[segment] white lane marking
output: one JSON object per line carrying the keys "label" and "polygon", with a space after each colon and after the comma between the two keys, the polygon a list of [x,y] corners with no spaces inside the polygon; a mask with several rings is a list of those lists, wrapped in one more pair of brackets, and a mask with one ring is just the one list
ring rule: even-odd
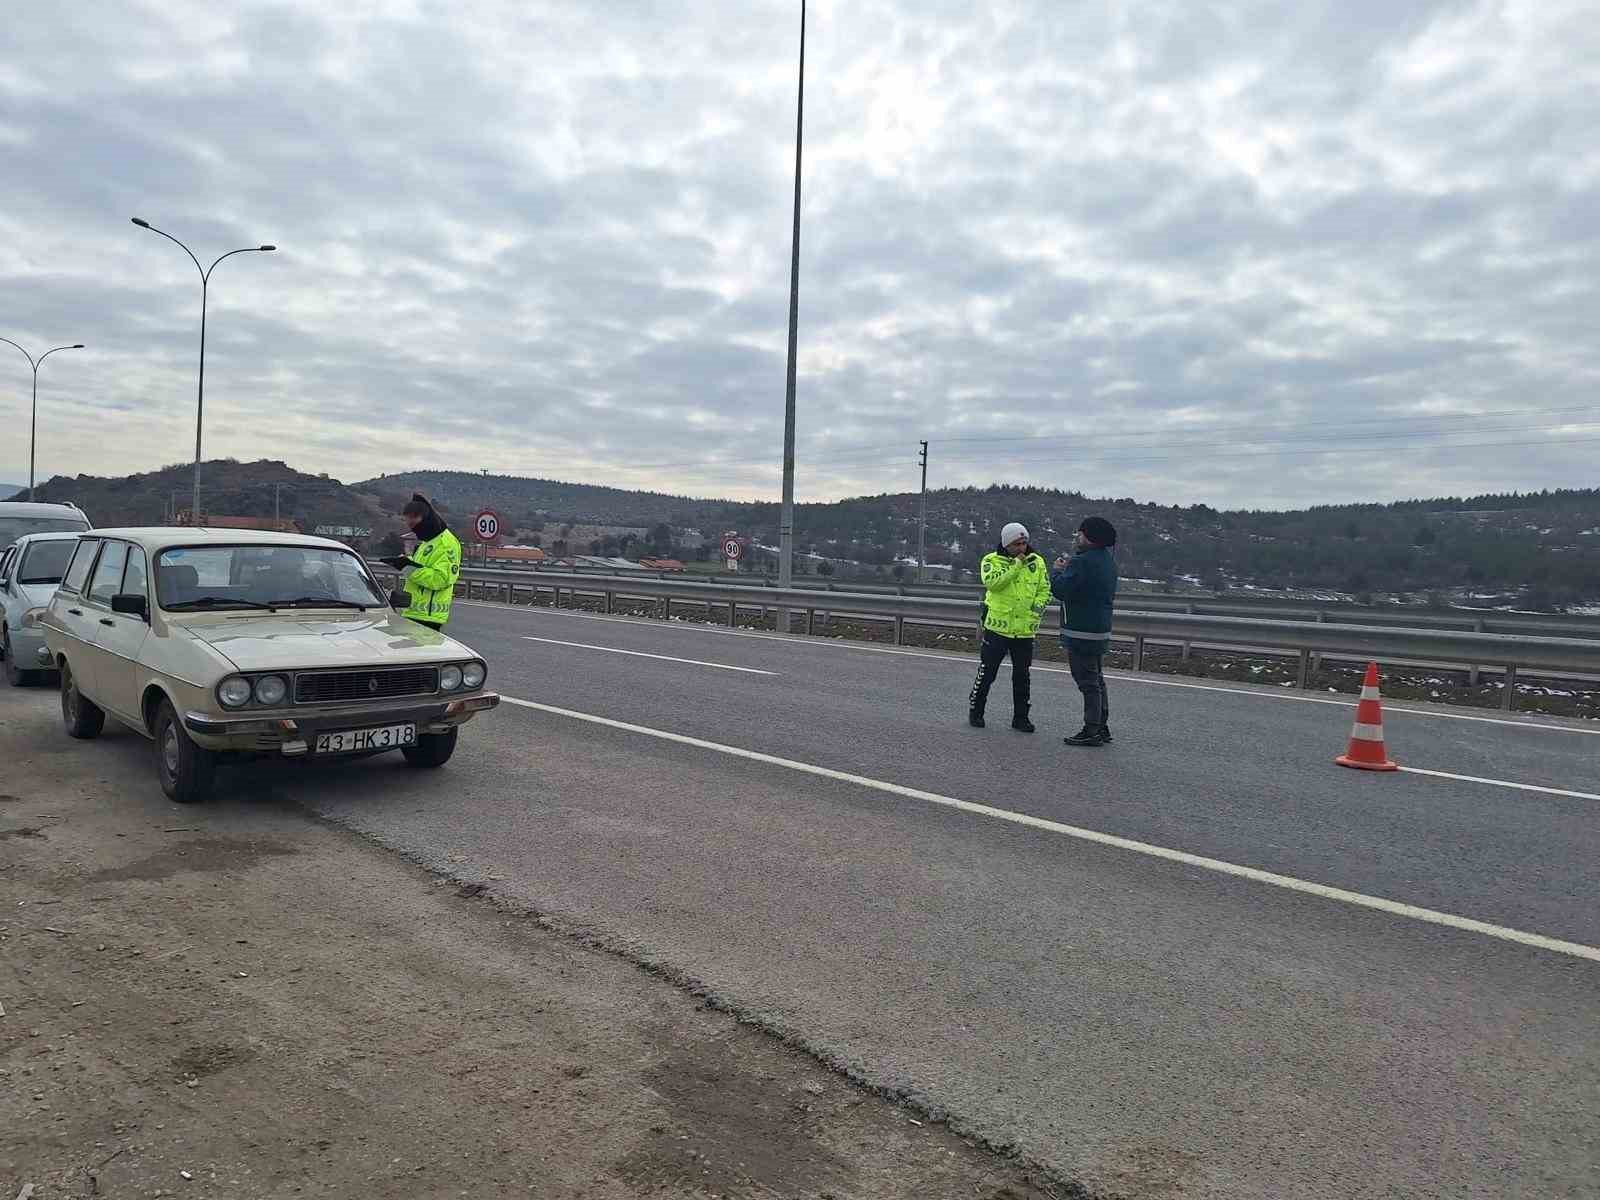
{"label": "white lane marking", "polygon": [[1404,773],[1507,788],[1564,797],[1596,801],[1600,801],[1600,794],[1480,777],[1426,769],[1400,766],[1399,770]]}
{"label": "white lane marking", "polygon": [[520,640],[525,640],[554,645],[698,666],[735,672],[766,676],[777,676],[775,672],[739,666],[641,652],[611,647],[523,635]]}
{"label": "white lane marking", "polygon": [[[752,640],[759,640],[933,660],[971,670],[970,658],[950,653],[935,653],[869,645],[842,639],[748,632],[695,624],[582,613],[570,610],[462,600],[458,604],[504,611],[619,623],[655,629],[671,629]],[[1243,686],[1225,686],[1156,678],[1114,670],[1107,675],[1122,681],[1144,685],[1211,692],[1261,699],[1352,708],[1357,706],[1352,701],[1261,690]],[[1385,712],[1432,718],[1492,724],[1517,728],[1600,736],[1600,722],[1594,728],[1403,707],[1386,701]],[[1033,671],[1069,675],[1067,668],[1045,666],[1035,663]]]}
{"label": "white lane marking", "polygon": [[1390,914],[1576,957],[1600,963],[1600,948],[1558,939],[1237,864],[960,799],[782,757],[501,694],[502,703],[799,772],[1097,844]]}

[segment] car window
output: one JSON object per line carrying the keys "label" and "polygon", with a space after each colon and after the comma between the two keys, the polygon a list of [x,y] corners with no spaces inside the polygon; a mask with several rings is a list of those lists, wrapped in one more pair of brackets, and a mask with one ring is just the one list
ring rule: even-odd
{"label": "car window", "polygon": [[371,581],[360,560],[349,551],[310,546],[257,544],[245,546],[176,547],[157,555],[155,575],[157,602],[162,608],[259,608],[263,606],[332,607],[386,607],[387,600]]}
{"label": "car window", "polygon": [[148,597],[147,580],[147,560],[142,548],[130,545],[120,593]]}
{"label": "car window", "polygon": [[86,520],[75,518],[41,517],[29,517],[0,514],[0,546],[8,546],[27,534],[38,533],[72,532],[87,531],[90,527]]}
{"label": "car window", "polygon": [[107,604],[120,586],[128,548],[125,542],[111,541],[106,544],[95,570],[88,598],[92,601]]}
{"label": "car window", "polygon": [[100,544],[100,539],[86,539],[80,541],[62,585],[62,590],[81,594]]}
{"label": "car window", "polygon": [[18,582],[25,585],[59,584],[63,578],[76,546],[74,541],[54,540],[27,544],[22,550],[16,572]]}
{"label": "car window", "polygon": [[6,583],[9,579],[9,565],[14,553],[13,548],[7,548],[0,552],[0,584]]}

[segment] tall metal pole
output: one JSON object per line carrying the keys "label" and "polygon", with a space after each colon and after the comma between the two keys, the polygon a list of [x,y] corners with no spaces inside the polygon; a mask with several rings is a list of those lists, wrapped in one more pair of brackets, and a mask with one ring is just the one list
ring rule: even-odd
{"label": "tall metal pole", "polygon": [[37,360],[23,347],[9,339],[0,337],[0,341],[13,346],[23,353],[30,363],[32,371],[32,400],[30,422],[30,456],[28,493],[30,502],[35,501],[36,426],[37,422],[37,387],[39,366],[52,354],[61,350],[85,348],[83,344],[76,344],[55,347],[41,354]]}
{"label": "tall metal pole", "polygon": [[223,259],[240,253],[276,251],[277,247],[269,244],[235,249],[221,255],[207,268],[202,268],[198,259],[189,247],[172,235],[155,227],[139,217],[132,217],[132,223],[164,237],[178,245],[189,255],[202,279],[202,315],[197,395],[196,444],[193,476],[192,523],[197,527],[200,522],[201,457],[203,425],[203,397],[209,276]]}
{"label": "tall metal pole", "polygon": [[281,523],[281,483],[274,483],[274,524],[275,528]]}
{"label": "tall metal pole", "polygon": [[[782,496],[780,531],[779,587],[791,588],[793,575],[796,414],[796,383],[799,249],[801,206],[801,179],[806,3],[802,0],[796,132],[792,248]],[[788,633],[788,608],[778,608],[780,632]]]}
{"label": "tall metal pole", "polygon": [[201,454],[203,423],[203,395],[205,360],[206,326],[209,274],[202,272],[202,315],[197,392],[196,445],[193,472],[192,516],[193,524],[197,529],[200,525],[201,479]]}
{"label": "tall metal pole", "polygon": [[920,443],[921,478],[921,504],[919,528],[918,583],[925,582],[926,558],[927,496],[927,477],[929,442],[923,439]]}

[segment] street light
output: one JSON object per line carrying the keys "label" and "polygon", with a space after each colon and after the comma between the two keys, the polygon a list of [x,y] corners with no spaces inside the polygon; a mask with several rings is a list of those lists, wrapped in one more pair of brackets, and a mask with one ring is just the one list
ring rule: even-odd
{"label": "street light", "polygon": [[[805,47],[806,5],[802,0],[797,101],[794,195],[785,415],[782,492],[780,518],[779,586],[786,589],[792,586],[795,508],[796,376],[797,344],[799,247],[801,207],[801,160]],[[785,634],[790,633],[788,607],[778,607],[777,613],[780,631]]]}
{"label": "street light", "polygon": [[222,260],[233,255],[248,252],[271,252],[277,249],[276,245],[266,244],[232,250],[218,257],[209,268],[202,268],[198,259],[183,242],[139,217],[132,217],[132,223],[166,238],[183,248],[194,263],[202,279],[202,314],[199,369],[197,393],[196,444],[194,467],[192,521],[198,526],[200,518],[201,449],[202,444],[204,367],[207,301],[210,274]]}
{"label": "street light", "polygon": [[35,452],[37,405],[37,386],[39,365],[52,354],[61,350],[78,349],[84,348],[84,344],[74,344],[55,347],[41,354],[36,361],[25,348],[8,339],[0,337],[0,341],[14,346],[28,358],[33,373],[32,410],[30,426],[29,501],[33,501],[35,497]]}

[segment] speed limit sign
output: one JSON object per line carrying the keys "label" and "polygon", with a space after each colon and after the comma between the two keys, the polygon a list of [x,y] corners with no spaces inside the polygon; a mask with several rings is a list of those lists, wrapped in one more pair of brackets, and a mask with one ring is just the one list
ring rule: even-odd
{"label": "speed limit sign", "polygon": [[501,523],[498,514],[492,510],[485,510],[478,513],[474,519],[474,532],[478,541],[486,543],[497,541],[500,533]]}
{"label": "speed limit sign", "polygon": [[731,560],[737,560],[742,557],[743,551],[742,543],[738,540],[734,538],[728,538],[723,545],[723,549],[725,557]]}

